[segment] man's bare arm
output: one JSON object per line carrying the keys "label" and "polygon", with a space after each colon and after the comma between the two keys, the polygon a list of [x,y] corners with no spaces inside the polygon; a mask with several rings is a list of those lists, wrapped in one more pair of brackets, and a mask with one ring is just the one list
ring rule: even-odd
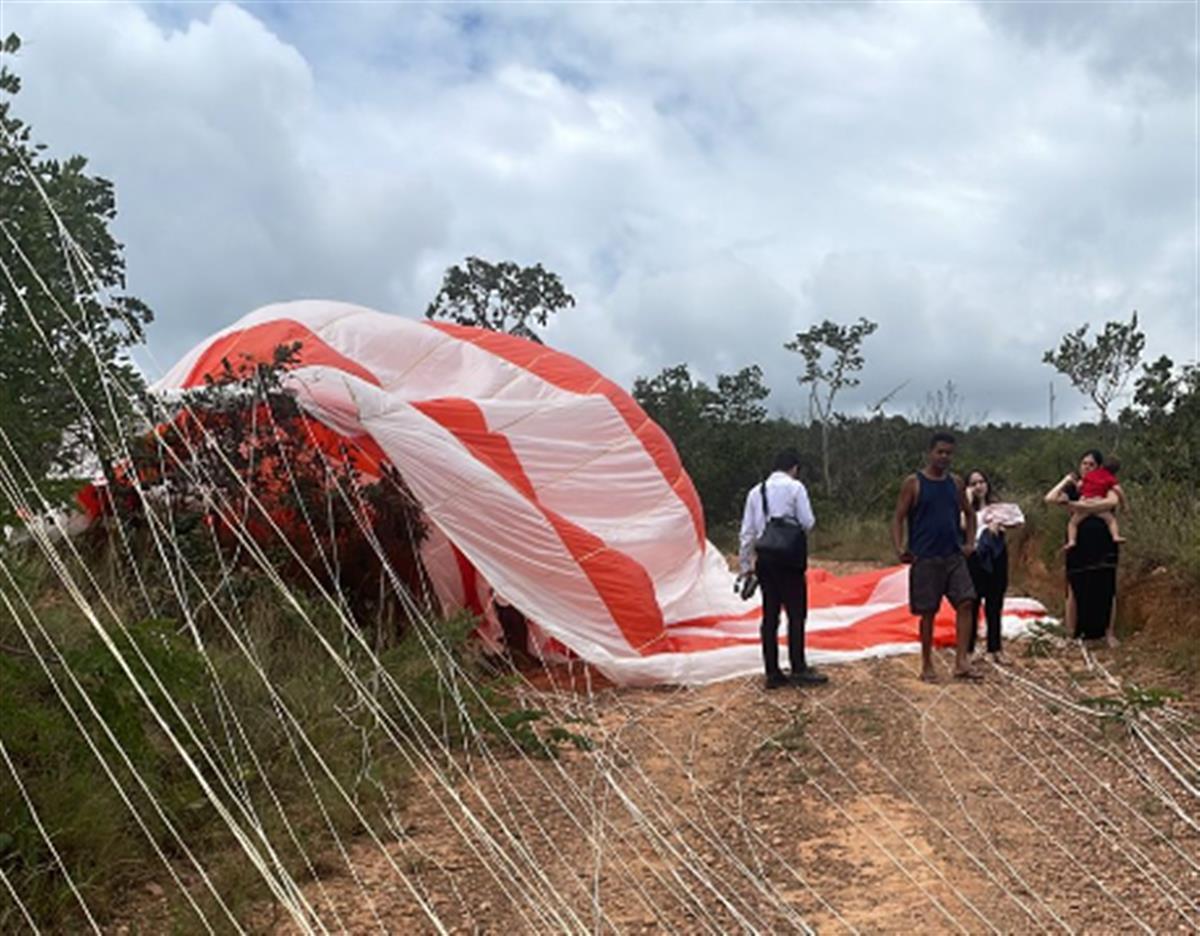
{"label": "man's bare arm", "polygon": [[903,482],[897,502],[891,525],[891,533],[893,545],[896,555],[903,560],[908,555],[903,541],[904,525],[915,501],[917,489],[917,481],[915,475],[911,475]]}

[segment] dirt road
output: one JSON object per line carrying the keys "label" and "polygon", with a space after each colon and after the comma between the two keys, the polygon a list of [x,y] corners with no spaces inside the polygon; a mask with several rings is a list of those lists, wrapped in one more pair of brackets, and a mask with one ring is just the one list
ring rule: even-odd
{"label": "dirt road", "polygon": [[[1069,644],[1040,659],[1017,655],[1013,670],[991,669],[983,685],[921,684],[913,657],[832,667],[826,688],[765,692],[756,678],[696,689],[622,690],[575,685],[525,690],[524,704],[549,713],[541,722],[586,739],[578,750],[568,735],[559,758],[542,759],[478,749],[454,770],[427,776],[395,819],[399,840],[384,850],[362,843],[350,853],[357,883],[345,866],[306,890],[324,920],[352,931],[514,933],[570,930],[601,932],[863,931],[872,932],[1196,931],[1200,925],[1200,736],[1188,701],[1159,708],[1153,695],[1119,691],[1078,647]],[[1083,699],[1106,694],[1118,699],[1104,719]]]}

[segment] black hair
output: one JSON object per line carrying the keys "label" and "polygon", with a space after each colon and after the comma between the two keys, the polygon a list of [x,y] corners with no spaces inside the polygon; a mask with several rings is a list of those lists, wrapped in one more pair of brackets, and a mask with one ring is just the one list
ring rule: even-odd
{"label": "black hair", "polygon": [[931,451],[938,443],[946,443],[952,445],[956,444],[956,440],[953,434],[946,431],[935,431],[930,438],[927,450]]}
{"label": "black hair", "polygon": [[1095,462],[1097,467],[1100,467],[1104,465],[1104,457],[1102,453],[1099,449],[1094,448],[1086,450],[1081,454],[1080,459],[1087,456],[1091,456]]}
{"label": "black hair", "polygon": [[[968,485],[972,475],[980,475],[984,480],[987,485],[987,492],[984,497],[983,504],[995,503],[997,499],[993,489],[993,485],[991,479],[985,471],[979,468],[974,468],[964,474],[964,486]],[[968,497],[971,497],[968,487]],[[972,498],[972,507],[974,505]]]}
{"label": "black hair", "polygon": [[792,448],[788,448],[779,452],[774,459],[773,467],[773,471],[782,471],[787,472],[799,466],[801,462],[800,456],[796,449]]}

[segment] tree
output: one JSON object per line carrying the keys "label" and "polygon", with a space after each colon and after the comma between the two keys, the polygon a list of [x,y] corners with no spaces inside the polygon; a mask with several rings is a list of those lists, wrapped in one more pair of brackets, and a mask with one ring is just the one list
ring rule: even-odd
{"label": "tree", "polygon": [[766,423],[766,409],[761,403],[770,393],[762,382],[762,370],[754,364],[732,374],[718,374],[715,389],[692,376],[686,363],[664,369],[653,378],[637,378],[631,393],[650,417],[671,437],[684,465],[699,492],[709,523],[722,524],[738,518],[746,488],[760,478],[772,446],[780,446],[779,433]]}
{"label": "tree", "polygon": [[532,325],[546,327],[550,314],[575,304],[575,299],[565,288],[557,275],[544,269],[540,262],[531,267],[521,267],[511,262],[490,263],[475,257],[468,257],[464,265],[447,268],[440,291],[426,310],[426,319],[448,319],[458,324],[505,332],[542,343]]}
{"label": "tree", "polygon": [[1087,339],[1089,325],[1085,324],[1064,336],[1057,350],[1049,350],[1044,353],[1043,362],[1052,366],[1067,377],[1075,388],[1090,399],[1100,415],[1101,424],[1109,423],[1109,407],[1122,391],[1129,377],[1139,363],[1146,338],[1138,328],[1138,317],[1136,309],[1128,323],[1108,322],[1092,342]]}
{"label": "tree", "polygon": [[715,398],[709,404],[709,411],[717,422],[736,425],[758,425],[765,421],[767,413],[766,407],[761,403],[769,396],[770,391],[763,382],[762,369],[757,365],[750,365],[733,374],[718,374]]}
{"label": "tree", "polygon": [[[20,91],[20,79],[0,60],[0,304],[0,425],[8,444],[0,443],[0,461],[22,463],[44,494],[55,487],[65,494],[66,482],[46,484],[48,477],[75,474],[90,453],[106,465],[115,456],[121,432],[135,417],[126,392],[105,392],[114,380],[126,391],[140,391],[143,382],[127,356],[127,349],[143,340],[145,327],[152,319],[151,309],[135,298],[121,294],[126,282],[122,247],[108,231],[116,213],[113,185],[107,180],[86,174],[87,159],[77,155],[61,161],[44,156],[45,145],[33,142],[30,128],[11,114],[12,98]],[[0,47],[4,57],[18,52],[20,40],[11,34]],[[6,506],[0,506],[0,519],[10,514]]]}
{"label": "tree", "polygon": [[797,335],[794,340],[785,344],[785,349],[801,353],[805,363],[805,372],[796,379],[801,386],[809,385],[810,414],[821,426],[822,470],[826,496],[832,494],[832,482],[829,460],[829,432],[834,413],[833,405],[836,397],[842,389],[859,385],[860,381],[853,375],[862,370],[865,360],[861,353],[862,342],[878,328],[876,323],[861,317],[855,324],[845,325],[826,320]]}

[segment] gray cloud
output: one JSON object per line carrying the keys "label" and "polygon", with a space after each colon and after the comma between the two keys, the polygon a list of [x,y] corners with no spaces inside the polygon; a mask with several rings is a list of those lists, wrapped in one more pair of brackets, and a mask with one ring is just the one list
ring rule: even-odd
{"label": "gray cloud", "polygon": [[[894,407],[912,409],[948,378],[959,384],[970,410],[1002,419],[1043,420],[1048,371],[1040,354],[1078,323],[1143,313],[1151,353],[1195,354],[1194,55],[1178,6],[1160,15],[1139,5],[1024,5],[602,6],[324,5],[144,7],[123,4],[6,7],[6,27],[23,33],[21,113],[58,152],[82,151],[117,187],[132,289],[157,309],[151,348],[163,366],[208,332],[264,302],[308,296],[340,298],[410,315],[420,314],[448,265],[470,254],[542,262],[562,275],[581,303],[552,326],[548,338],[624,382],[685,360],[706,379],[756,362],[765,367],[777,409],[802,413],[796,358],[781,345],[816,320],[871,317],[881,328],[868,342],[863,386],[845,402],[852,412],[908,380]],[[1060,380],[1061,413],[1079,416],[1079,402]]]}

